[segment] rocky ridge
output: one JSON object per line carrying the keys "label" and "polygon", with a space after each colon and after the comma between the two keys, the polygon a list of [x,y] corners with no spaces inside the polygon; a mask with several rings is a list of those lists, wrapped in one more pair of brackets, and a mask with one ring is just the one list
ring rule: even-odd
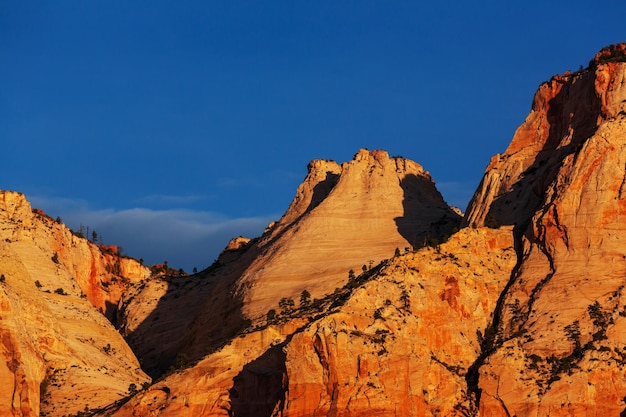
{"label": "rocky ridge", "polygon": [[[325,296],[347,282],[351,271],[355,274],[392,256],[396,250],[404,252],[433,238],[440,239],[458,227],[460,218],[444,201],[427,172],[417,163],[401,158],[390,158],[387,152],[360,150],[351,161],[340,165],[332,161],[317,160],[309,163],[307,176],[298,189],[292,203],[282,218],[267,229],[263,236],[249,241],[237,239],[224,251],[214,266],[199,274],[182,280],[154,279],[125,296],[120,314],[121,328],[133,348],[155,376],[177,361],[177,357],[195,360],[229,340],[236,332],[247,326],[264,324],[269,310],[278,310],[281,299],[297,301],[303,291],[307,291],[311,300]],[[167,343],[155,343],[156,339],[171,341]]]}
{"label": "rocky ridge", "polygon": [[330,302],[317,309],[312,306],[301,307],[286,318],[241,335],[216,352],[205,357],[194,366],[166,377],[110,415],[119,416],[145,415],[176,416],[317,416],[430,415],[439,412],[445,415],[461,415],[472,408],[469,393],[463,388],[467,371],[480,354],[480,342],[488,326],[499,296],[516,262],[511,228],[493,229],[463,229],[446,243],[395,257],[356,278],[355,282],[329,298]]}
{"label": "rocky ridge", "polygon": [[[523,416],[622,415],[626,409],[625,347],[626,305],[623,299],[626,248],[620,238],[622,229],[626,120],[624,44],[603,49],[585,70],[557,76],[540,86],[525,124],[521,125],[506,152],[493,158],[463,220],[466,226],[443,245],[397,256],[335,293],[337,298],[319,315],[304,313],[305,320],[287,330],[289,318],[277,334],[273,324],[245,334],[190,368],[163,380],[154,387],[167,387],[169,394],[159,404],[159,415],[314,416],[405,415]],[[130,415],[150,395],[150,391],[129,402],[117,415]],[[220,375],[225,372],[226,380],[203,379],[200,374]],[[203,398],[190,401],[193,391],[206,393]],[[183,409],[178,402],[181,397],[187,399]],[[484,224],[498,230],[483,229]]]}

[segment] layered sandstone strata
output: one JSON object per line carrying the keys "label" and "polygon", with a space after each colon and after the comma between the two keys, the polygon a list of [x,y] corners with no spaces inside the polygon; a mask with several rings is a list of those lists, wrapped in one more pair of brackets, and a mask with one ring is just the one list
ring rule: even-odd
{"label": "layered sandstone strata", "polygon": [[453,236],[447,243],[395,257],[358,278],[357,283],[331,297],[320,314],[310,309],[294,312],[284,324],[273,324],[235,338],[225,346],[188,369],[173,374],[136,397],[111,415],[118,416],[150,415],[171,416],[311,416],[463,415],[474,410],[470,392],[466,391],[466,375],[481,353],[481,343],[500,295],[516,262],[511,228],[500,230],[466,229]]}

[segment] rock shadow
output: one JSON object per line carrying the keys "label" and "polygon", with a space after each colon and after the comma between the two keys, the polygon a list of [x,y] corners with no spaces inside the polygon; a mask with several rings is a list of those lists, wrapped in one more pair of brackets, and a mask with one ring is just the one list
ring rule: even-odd
{"label": "rock shadow", "polygon": [[403,216],[394,219],[399,234],[414,248],[423,246],[436,240],[440,242],[451,235],[460,224],[461,217],[446,205],[441,195],[430,179],[410,174],[400,180],[400,185],[403,190]]}
{"label": "rock shadow", "polygon": [[[578,76],[574,75],[567,79],[556,78],[551,81],[565,84],[557,94],[547,103],[547,121],[549,125],[548,136],[543,146],[531,164],[520,176],[509,192],[503,194],[494,199],[487,214],[495,223],[494,226],[511,225],[528,222],[546,199],[546,193],[549,187],[555,180],[561,167],[560,163],[567,155],[578,154],[584,144],[596,131],[598,118],[602,113],[601,99],[596,94],[594,85],[595,73],[591,70],[583,70]],[[563,139],[571,134],[571,140],[567,145],[559,147]],[[569,97],[580,97],[580,100],[573,100]]]}
{"label": "rock shadow", "polygon": [[[155,307],[135,329],[124,336],[127,342],[139,360],[144,371],[154,379],[172,370],[184,368],[224,345],[249,324],[242,312],[243,301],[235,289],[235,281],[254,258],[254,254],[247,253],[254,250],[253,245],[240,249],[241,254],[225,264],[216,261],[213,265],[197,274],[179,277],[161,277],[152,279],[160,281],[150,285],[166,285],[165,294],[159,298]],[[127,324],[126,312],[127,306],[122,306],[118,312],[116,321],[120,332],[124,335]]]}
{"label": "rock shadow", "polygon": [[285,404],[285,399],[288,386],[288,379],[286,367],[286,355],[283,349],[285,342],[268,349],[265,353],[243,367],[242,371],[233,379],[233,386],[229,391],[231,406],[229,417],[270,417],[274,415],[281,415]]}
{"label": "rock shadow", "polygon": [[309,205],[303,214],[304,215],[308,213],[317,207],[320,203],[326,199],[339,180],[341,174],[336,174],[330,171],[327,171],[325,179],[314,186],[313,190],[313,194]]}

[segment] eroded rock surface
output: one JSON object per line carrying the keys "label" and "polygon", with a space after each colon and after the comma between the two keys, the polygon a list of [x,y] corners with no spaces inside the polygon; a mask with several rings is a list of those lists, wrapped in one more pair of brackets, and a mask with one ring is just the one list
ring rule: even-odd
{"label": "eroded rock surface", "polygon": [[163,364],[172,364],[181,353],[194,361],[228,340],[237,331],[249,324],[257,325],[265,322],[269,310],[280,310],[279,303],[283,297],[297,302],[305,289],[312,299],[319,298],[346,284],[351,270],[356,274],[389,257],[435,238],[440,239],[458,227],[460,218],[444,201],[427,172],[415,162],[401,158],[390,158],[387,152],[360,150],[351,161],[340,165],[332,161],[317,160],[310,163],[307,174],[287,212],[259,238],[248,241],[239,239],[232,242],[212,267],[195,276],[180,280],[153,280],[127,297],[121,312],[122,328],[130,343],[147,366],[163,371]]}
{"label": "eroded rock surface", "polygon": [[118,416],[145,415],[158,412],[160,416],[334,416],[411,415],[462,415],[473,410],[465,380],[467,372],[480,354],[480,344],[500,295],[509,278],[516,261],[511,228],[500,230],[466,229],[456,234],[445,244],[396,257],[379,266],[355,287],[332,297],[321,313],[308,309],[297,311],[283,324],[274,324],[235,338],[227,345],[190,368],[170,376],[135,398],[111,415]]}
{"label": "eroded rock surface", "polygon": [[[130,384],[140,385],[150,380],[141,370],[134,354],[104,315],[108,305],[116,303],[126,283],[143,279],[149,272],[136,261],[101,252],[99,248],[84,239],[74,236],[68,229],[37,211],[33,211],[22,194],[11,192],[0,192],[0,381],[0,414],[10,416],[61,416],[107,405],[126,396]],[[106,267],[117,264],[123,277],[108,272]]]}
{"label": "eroded rock surface", "polygon": [[479,388],[481,412],[489,416],[582,415],[618,415],[626,406],[623,400],[626,393],[624,337],[621,330],[625,326],[623,292],[626,274],[625,207],[623,190],[626,173],[626,66],[623,44],[599,52],[588,69],[556,77],[541,86],[535,97],[531,114],[517,132],[506,152],[493,159],[467,213],[465,223],[516,224],[520,266],[503,298],[502,308],[496,316],[497,336],[489,354],[480,368]]}

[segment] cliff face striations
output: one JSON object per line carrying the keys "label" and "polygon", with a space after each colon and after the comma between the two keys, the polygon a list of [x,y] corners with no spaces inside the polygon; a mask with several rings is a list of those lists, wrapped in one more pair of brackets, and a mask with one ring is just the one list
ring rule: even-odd
{"label": "cliff face striations", "polygon": [[498,334],[489,353],[481,367],[477,389],[483,414],[491,416],[570,415],[618,415],[625,407],[623,399],[626,392],[624,342],[625,315],[623,292],[626,274],[626,242],[622,239],[626,228],[624,184],[626,172],[626,78],[625,45],[617,45],[599,52],[588,69],[556,77],[541,86],[535,97],[531,114],[517,132],[506,152],[493,158],[467,212],[465,224],[481,224],[488,220],[500,224],[515,224],[519,265],[503,298],[494,324]]}
{"label": "cliff face striations", "polygon": [[[111,306],[115,306],[120,295],[130,282],[145,278],[150,272],[136,261],[102,253],[99,248],[84,239],[76,237],[65,227],[37,211],[33,211],[23,195],[15,192],[0,192],[0,381],[0,414],[9,416],[62,415],[104,406],[125,396],[131,383],[138,385],[148,381],[131,350],[103,314]],[[120,277],[106,270],[119,269]]]}
{"label": "cliff face striations", "polygon": [[193,366],[169,376],[129,402],[112,415],[119,416],[148,415],[156,413],[161,416],[314,416],[460,415],[475,412],[471,394],[466,388],[465,376],[480,354],[481,343],[500,295],[516,262],[511,229],[464,229],[444,244],[395,257],[360,275],[354,282],[317,303],[306,304],[258,329],[251,329]]}
{"label": "cliff face striations", "polygon": [[[169,391],[159,404],[160,415],[314,416],[431,415],[512,416],[619,415],[625,411],[626,379],[626,303],[623,296],[626,275],[623,190],[626,167],[626,93],[624,44],[602,50],[585,70],[557,76],[540,86],[526,122],[519,128],[506,152],[493,158],[462,222],[468,227],[453,235],[447,243],[397,256],[361,274],[328,296],[281,313],[265,325],[257,317],[272,304],[264,304],[264,292],[254,293],[256,282],[248,282],[245,270],[232,288],[257,325],[195,365],[164,380],[153,389]],[[324,211],[327,199],[339,190],[344,198],[359,181],[344,180],[348,167],[320,161],[329,175],[312,175],[311,186],[302,186],[287,215],[259,241],[246,243],[230,259],[242,259],[252,246],[261,251],[261,242],[289,236],[289,252],[304,244],[295,233],[316,211],[332,224],[333,214]],[[146,405],[151,391],[130,401],[117,415],[131,415],[135,410],[155,411]],[[266,286],[284,291],[283,283],[273,283],[268,275]],[[367,204],[350,213],[368,213]],[[294,266],[292,261],[276,264],[282,268]],[[258,254],[247,265],[255,265]],[[350,164],[358,165],[359,155]]]}

